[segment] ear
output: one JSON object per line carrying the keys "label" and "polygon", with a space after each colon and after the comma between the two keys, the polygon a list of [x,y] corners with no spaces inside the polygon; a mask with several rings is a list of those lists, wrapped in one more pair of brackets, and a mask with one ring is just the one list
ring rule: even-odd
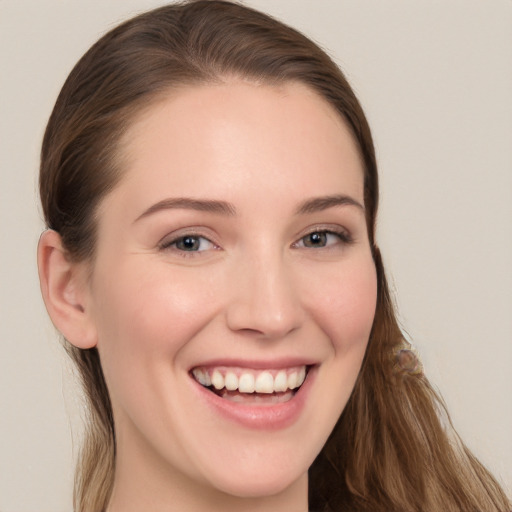
{"label": "ear", "polygon": [[47,230],[41,235],[38,246],[38,269],[42,295],[49,315],[54,325],[70,343],[81,349],[87,349],[96,346],[97,342],[96,329],[86,305],[88,288],[84,264],[71,262],[62,244],[60,235],[52,230]]}

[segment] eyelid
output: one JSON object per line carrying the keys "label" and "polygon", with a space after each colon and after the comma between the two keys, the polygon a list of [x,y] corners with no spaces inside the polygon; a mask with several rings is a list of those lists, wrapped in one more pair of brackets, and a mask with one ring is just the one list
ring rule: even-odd
{"label": "eyelid", "polygon": [[[170,249],[173,244],[188,236],[193,237],[202,238],[208,241],[216,248],[220,248],[219,244],[215,240],[214,234],[205,233],[205,228],[193,227],[189,227],[185,228],[182,228],[166,235],[157,244],[158,249],[163,250]],[[176,252],[184,253],[188,251],[183,251],[176,249]],[[194,251],[197,252],[205,252],[203,251]],[[194,252],[193,250],[188,252]]]}
{"label": "eyelid", "polygon": [[[212,249],[221,249],[220,245],[216,242],[214,234],[209,229],[202,227],[193,227],[181,228],[173,232],[166,235],[158,242],[157,246],[159,250],[171,250],[172,246],[180,240],[188,236],[202,238],[206,240],[214,246]],[[296,240],[292,243],[292,247],[297,248],[299,243],[306,237],[314,233],[323,233],[332,234],[339,237],[341,245],[354,243],[354,239],[350,231],[343,226],[330,224],[319,224],[321,225],[310,226],[301,233],[298,234]],[[175,248],[174,250],[181,255],[188,256],[200,253],[206,252],[205,250],[201,251],[185,251]],[[332,246],[317,247],[317,249],[328,249]]]}
{"label": "eyelid", "polygon": [[349,229],[339,225],[327,224],[321,224],[319,225],[311,226],[298,235],[297,240],[298,241],[307,236],[313,233],[331,233],[339,236],[349,241],[353,241],[353,237]]}

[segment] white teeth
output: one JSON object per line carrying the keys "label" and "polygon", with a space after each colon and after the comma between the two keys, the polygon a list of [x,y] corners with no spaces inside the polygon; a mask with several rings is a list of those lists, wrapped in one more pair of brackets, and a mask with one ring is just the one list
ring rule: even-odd
{"label": "white teeth", "polygon": [[290,389],[295,389],[297,386],[297,372],[295,371],[288,375],[287,383],[287,387]]}
{"label": "white teeth", "polygon": [[253,393],[255,389],[255,380],[253,375],[249,373],[244,373],[240,376],[239,380],[239,384],[238,388],[240,392],[245,393]]}
{"label": "white teeth", "polygon": [[274,393],[274,379],[270,372],[266,371],[260,373],[256,379],[255,384],[255,391],[259,393]]}
{"label": "white teeth", "polygon": [[211,378],[212,385],[216,388],[215,389],[219,390],[223,388],[225,384],[224,378],[221,373],[217,370],[215,370],[212,375]]}
{"label": "white teeth", "polygon": [[217,390],[238,391],[241,393],[258,393],[262,394],[283,393],[289,390],[293,390],[301,386],[305,379],[306,375],[306,365],[292,369],[283,369],[276,372],[276,370],[265,370],[261,371],[253,370],[246,370],[239,368],[228,369],[224,367],[213,368],[209,371],[205,368],[193,368],[192,373],[196,380],[202,385],[206,387],[212,386]]}
{"label": "white teeth", "polygon": [[232,372],[228,372],[225,377],[225,386],[227,390],[232,391],[238,389],[239,385],[239,380],[237,376]]}
{"label": "white teeth", "polygon": [[306,375],[306,368],[304,367],[302,367],[299,372],[298,374],[298,378],[297,385],[300,386],[302,385],[305,379]]}
{"label": "white teeth", "polygon": [[204,373],[198,368],[194,368],[193,373],[194,376],[197,381],[204,386],[207,386],[206,382],[207,382],[206,378],[205,377],[205,373]]}
{"label": "white teeth", "polygon": [[282,371],[279,371],[274,380],[274,390],[277,392],[283,392],[287,390],[288,389],[287,382],[287,377],[286,373],[283,369]]}
{"label": "white teeth", "polygon": [[288,387],[291,389],[295,389],[301,386],[305,379],[306,374],[306,370],[304,366],[297,372],[292,372],[288,377]]}

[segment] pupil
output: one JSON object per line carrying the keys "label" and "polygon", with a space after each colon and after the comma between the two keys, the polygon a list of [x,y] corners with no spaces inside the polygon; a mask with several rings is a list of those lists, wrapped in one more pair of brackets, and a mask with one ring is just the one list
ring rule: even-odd
{"label": "pupil", "polygon": [[185,237],[178,243],[178,247],[181,249],[190,251],[193,250],[197,250],[199,246],[199,242],[198,238],[189,236]]}
{"label": "pupil", "polygon": [[308,239],[309,243],[305,245],[314,246],[325,245],[326,241],[326,233],[316,232],[312,233],[308,236],[309,240]]}

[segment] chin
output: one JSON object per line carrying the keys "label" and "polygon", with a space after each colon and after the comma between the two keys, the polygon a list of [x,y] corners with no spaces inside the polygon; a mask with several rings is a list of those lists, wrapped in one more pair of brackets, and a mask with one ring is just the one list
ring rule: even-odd
{"label": "chin", "polygon": [[307,473],[300,474],[287,472],[277,473],[274,471],[266,471],[262,471],[245,473],[240,472],[236,475],[227,475],[223,479],[212,482],[218,490],[226,494],[239,498],[261,498],[275,496],[285,492],[299,483],[303,479],[307,480]]}

